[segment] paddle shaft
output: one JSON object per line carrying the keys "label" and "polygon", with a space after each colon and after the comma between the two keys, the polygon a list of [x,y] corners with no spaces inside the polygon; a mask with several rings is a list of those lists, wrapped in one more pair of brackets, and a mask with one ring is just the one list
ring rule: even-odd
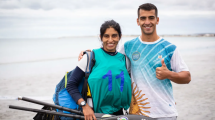
{"label": "paddle shaft", "polygon": [[47,110],[42,110],[41,108],[41,110],[29,108],[19,106],[9,105],[9,108],[14,109],[22,110],[27,111],[41,113],[49,114],[54,115],[62,116],[75,118],[79,119],[83,119],[84,120],[84,116],[78,115],[67,114],[58,112],[51,111]]}
{"label": "paddle shaft", "polygon": [[66,111],[74,113],[81,115],[83,115],[83,112],[68,108],[57,105],[52,104],[41,101],[35,100],[30,98],[24,97],[20,97],[17,99],[29,102],[34,103],[41,105],[43,105],[55,108],[57,109]]}

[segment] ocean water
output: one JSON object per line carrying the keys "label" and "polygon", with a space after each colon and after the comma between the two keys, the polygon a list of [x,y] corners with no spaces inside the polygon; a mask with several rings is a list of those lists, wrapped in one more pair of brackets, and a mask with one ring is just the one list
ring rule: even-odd
{"label": "ocean water", "polygon": [[[77,63],[77,56],[79,55],[80,51],[87,49],[98,48],[100,45],[99,39],[95,37],[90,37],[88,38],[75,38],[67,39],[69,38],[59,39],[5,39],[1,39],[0,42],[0,72],[0,82],[3,79],[10,77],[19,77],[33,75],[37,75],[46,74],[50,73],[57,72],[61,69],[65,71],[68,71],[75,67]],[[10,74],[13,73],[13,75]]]}
{"label": "ocean water", "polygon": [[[0,39],[0,83],[5,85],[5,81],[12,82],[17,78],[22,79],[28,79],[32,77],[36,77],[39,79],[43,76],[52,76],[57,75],[61,76],[66,72],[72,70],[76,65],[78,61],[77,58],[80,52],[80,51],[88,49],[99,48],[101,44],[100,40],[96,37],[81,37],[77,38],[56,38],[50,39],[52,38],[46,39]],[[212,55],[215,51],[215,37],[166,37],[165,39],[169,41],[178,46],[182,56],[193,54],[192,55],[204,54],[204,52],[211,52]],[[17,94],[10,90],[6,92],[2,90],[0,92],[0,99],[6,99]],[[121,39],[120,45],[121,44],[129,40],[133,39],[133,37],[125,37]],[[1,89],[6,89],[12,87],[7,82],[5,86],[0,86],[5,88],[0,88]],[[50,77],[46,77],[47,82],[51,80]],[[52,93],[47,93],[48,96]],[[57,82],[58,78],[55,82],[55,85]],[[16,82],[20,80],[17,79]],[[44,96],[47,94],[43,94]]]}
{"label": "ocean water", "polygon": [[[101,45],[99,38],[93,37],[80,37],[78,38],[64,38],[58,39],[54,38],[44,39],[0,39],[0,65],[5,64],[25,63],[30,62],[38,62],[47,61],[58,60],[69,59],[77,57],[81,50],[97,48],[99,48]],[[178,47],[182,53],[190,52],[194,52],[197,50],[211,49],[215,48],[215,37],[165,37],[165,39],[178,46]],[[132,39],[134,38],[132,37],[124,37],[123,39],[122,37],[120,44]]]}
{"label": "ocean water", "polygon": [[[36,113],[26,112],[18,110],[9,109],[7,105],[14,105],[28,107],[37,109],[41,109],[42,106],[27,102],[16,100],[18,96],[23,96],[52,103],[52,97],[55,91],[55,87],[63,77],[66,72],[74,69],[78,61],[78,56],[80,51],[88,49],[98,48],[102,45],[97,37],[80,37],[78,38],[66,38],[56,39],[58,38],[48,39],[0,39],[0,119],[9,120],[19,119],[26,120],[32,119]],[[191,75],[191,82],[188,84],[177,84],[173,83],[173,91],[177,106],[178,114],[179,112],[178,120],[210,120],[215,119],[214,113],[215,111],[215,97],[214,93],[215,89],[215,37],[165,37],[165,39],[176,45],[189,68]],[[133,37],[125,37],[121,39],[121,44],[129,40],[133,39]]]}

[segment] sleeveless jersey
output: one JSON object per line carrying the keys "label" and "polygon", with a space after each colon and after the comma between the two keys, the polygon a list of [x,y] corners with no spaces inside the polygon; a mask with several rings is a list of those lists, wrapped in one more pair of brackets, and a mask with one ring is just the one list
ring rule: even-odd
{"label": "sleeveless jersey", "polygon": [[171,58],[176,48],[176,46],[163,39],[159,41],[152,44],[144,44],[138,37],[134,39],[125,43],[124,46],[125,53],[130,60],[131,62],[131,74],[133,91],[132,104],[131,102],[130,113],[133,114],[138,114],[148,116],[153,118],[164,117],[168,117],[177,116],[178,114],[175,107],[175,102],[173,97],[173,93],[171,81],[168,79],[160,80],[156,78],[156,68],[162,66],[161,63],[161,59],[164,59],[164,61],[168,69],[171,71],[171,63],[170,65]]}
{"label": "sleeveless jersey", "polygon": [[93,50],[95,54],[95,59],[96,61],[91,73],[88,79],[88,83],[90,90],[93,103],[94,112],[96,113],[100,113],[111,114],[120,110],[121,108],[128,109],[130,105],[131,99],[131,91],[132,93],[131,85],[131,81],[129,75],[127,71],[126,66],[125,56],[120,53],[115,54],[117,55],[112,56],[106,53],[101,49],[96,49],[94,50]]}

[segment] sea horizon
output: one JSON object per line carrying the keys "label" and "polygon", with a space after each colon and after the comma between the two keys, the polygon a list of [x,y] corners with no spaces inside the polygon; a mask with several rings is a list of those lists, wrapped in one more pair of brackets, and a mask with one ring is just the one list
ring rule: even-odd
{"label": "sea horizon", "polygon": [[[23,120],[27,120],[32,119],[35,113],[14,110],[8,108],[8,105],[16,105],[27,106],[32,108],[41,109],[38,105],[17,100],[17,96],[23,96],[52,103],[53,103],[52,97],[55,91],[55,87],[64,76],[66,72],[73,70],[76,66],[78,62],[78,56],[81,50],[100,48],[101,46],[101,42],[98,37],[72,37],[70,38],[38,38],[30,39],[28,38],[24,39],[20,38],[8,39],[0,39],[0,110],[0,119],[4,119],[11,120],[16,119],[17,116]],[[214,63],[215,55],[214,53],[215,49],[215,37],[164,37],[164,39],[174,44],[178,47],[182,57],[190,70],[191,76],[191,82],[188,84],[177,84],[172,81],[173,89],[173,93],[177,106],[178,114],[179,112],[178,120],[184,120],[188,119],[191,120],[195,118],[200,119],[212,119],[214,111],[214,102],[215,98],[214,94],[215,79],[214,75],[215,71],[215,61]],[[120,45],[121,44],[136,37],[122,37]],[[13,112],[13,116],[9,115]],[[205,111],[198,111],[202,109]]]}
{"label": "sea horizon", "polygon": [[[79,36],[68,36],[52,37],[35,37],[37,36],[33,37],[4,37],[6,38],[2,37],[2,38],[0,36],[0,39],[58,39],[71,38],[80,38],[91,37],[95,37],[99,38],[99,35],[81,35]],[[157,34],[161,37],[215,37],[215,33],[196,33],[194,34],[159,34],[161,35]],[[126,35],[122,35],[122,37],[137,37],[141,35],[139,33],[139,35],[137,34],[124,34]]]}

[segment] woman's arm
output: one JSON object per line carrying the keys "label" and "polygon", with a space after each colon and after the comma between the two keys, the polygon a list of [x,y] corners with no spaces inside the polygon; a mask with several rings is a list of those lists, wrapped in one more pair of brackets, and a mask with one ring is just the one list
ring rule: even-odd
{"label": "woman's arm", "polygon": [[74,100],[77,104],[78,102],[78,101],[81,97],[82,99],[82,97],[78,89],[78,86],[81,81],[85,75],[85,73],[77,66],[73,71],[73,72],[69,80],[68,81],[66,88],[68,92]]}
{"label": "woman's arm", "polygon": [[[85,75],[85,71],[87,64],[87,57],[85,54],[83,58],[80,62],[79,60],[78,67],[77,65],[75,69],[74,69],[72,74],[69,80],[68,81],[66,88],[68,92],[77,104],[80,105],[81,102],[84,101],[84,100],[81,95],[78,89],[78,86],[82,80]],[[85,118],[85,120],[91,120],[93,118],[95,120],[96,120],[96,118],[94,114],[94,112],[91,107],[87,104],[84,106],[82,106],[83,111]]]}
{"label": "woman's arm", "polygon": [[84,58],[80,60],[77,65],[75,69],[74,69],[72,74],[69,80],[68,81],[67,86],[66,88],[69,93],[76,103],[77,103],[80,98],[82,98],[80,93],[78,89],[78,86],[79,84],[82,80],[85,75],[85,71],[87,66],[87,56],[86,54],[82,57]]}

